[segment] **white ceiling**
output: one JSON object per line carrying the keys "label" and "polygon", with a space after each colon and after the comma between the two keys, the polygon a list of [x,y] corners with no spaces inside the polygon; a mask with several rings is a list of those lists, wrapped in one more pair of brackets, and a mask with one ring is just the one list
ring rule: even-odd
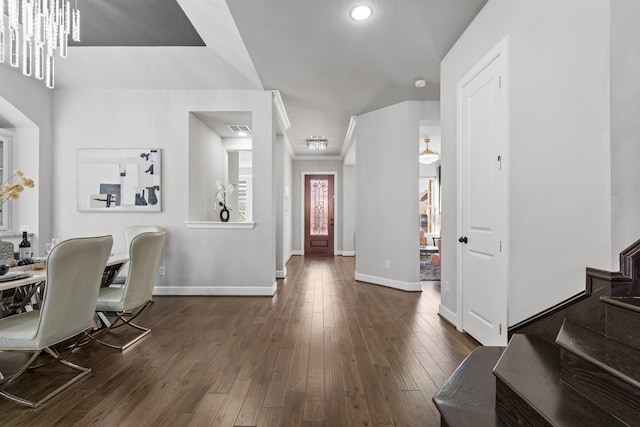
{"label": "white ceiling", "polygon": [[[227,0],[230,10],[264,87],[280,91],[292,125],[287,132],[295,153],[307,153],[303,143],[310,134],[325,134],[329,140],[328,154],[340,154],[350,117],[407,100],[439,100],[440,61],[487,0],[334,0],[312,1],[288,0]],[[372,18],[364,22],[354,22],[348,16],[349,10],[358,3],[367,3],[375,9]],[[416,78],[425,78],[429,83],[425,88],[417,89],[413,83]]]}
{"label": "white ceiling", "polygon": [[[276,89],[280,91],[292,125],[287,133],[295,153],[299,155],[309,154],[303,144],[308,135],[324,134],[329,140],[328,156],[340,154],[350,117],[407,100],[439,100],[440,61],[487,0],[230,0],[176,0],[207,46],[181,46],[70,47],[69,58],[56,61],[56,89],[81,88],[174,89]],[[347,15],[352,6],[364,2],[374,7],[372,20],[358,23],[350,20]],[[412,85],[416,78],[424,78],[430,83],[419,90]],[[144,0],[158,3],[158,8],[168,0]],[[142,21],[138,23],[142,31],[150,31]],[[85,33],[91,29],[83,26]]]}

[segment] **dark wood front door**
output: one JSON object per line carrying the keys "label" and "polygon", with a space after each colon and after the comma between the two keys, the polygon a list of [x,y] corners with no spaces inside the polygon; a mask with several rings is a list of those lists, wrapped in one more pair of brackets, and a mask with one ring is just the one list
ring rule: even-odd
{"label": "dark wood front door", "polygon": [[334,255],[334,179],[333,175],[305,175],[305,254]]}

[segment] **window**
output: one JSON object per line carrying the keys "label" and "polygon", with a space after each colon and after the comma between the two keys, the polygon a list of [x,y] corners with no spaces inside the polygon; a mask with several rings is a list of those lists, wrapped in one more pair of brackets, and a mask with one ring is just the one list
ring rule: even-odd
{"label": "window", "polygon": [[241,178],[238,182],[238,222],[245,222],[247,215],[247,183],[246,179]]}
{"label": "window", "polygon": [[421,177],[419,180],[419,201],[420,223],[420,229],[427,235],[439,235],[439,200],[437,179],[434,175],[433,177]]}

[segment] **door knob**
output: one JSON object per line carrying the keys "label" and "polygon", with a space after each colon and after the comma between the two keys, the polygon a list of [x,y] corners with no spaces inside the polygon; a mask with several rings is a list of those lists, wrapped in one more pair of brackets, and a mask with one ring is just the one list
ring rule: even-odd
{"label": "door knob", "polygon": [[467,244],[468,242],[468,238],[465,236],[461,237],[457,240],[461,243],[463,243]]}

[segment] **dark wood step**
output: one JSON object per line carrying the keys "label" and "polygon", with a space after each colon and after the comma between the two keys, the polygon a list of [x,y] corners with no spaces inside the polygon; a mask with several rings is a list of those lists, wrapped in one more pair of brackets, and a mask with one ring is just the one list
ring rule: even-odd
{"label": "dark wood step", "polygon": [[495,378],[491,373],[504,349],[500,347],[478,347],[465,359],[439,391],[432,399],[441,415],[441,426],[485,426],[489,427],[498,425],[495,414]]}
{"label": "dark wood step", "polygon": [[496,377],[496,412],[501,425],[543,426],[620,426],[625,424],[562,382],[559,348],[548,342],[536,337],[518,334],[513,336],[493,372]]}
{"label": "dark wood step", "polygon": [[626,422],[637,425],[640,421],[640,350],[636,349],[609,338],[597,332],[567,320],[563,325],[556,342],[561,347],[562,375],[563,381],[600,406]]}
{"label": "dark wood step", "polygon": [[640,298],[636,297],[601,297],[600,300],[605,303],[606,311],[606,332],[607,336],[640,350]]}

